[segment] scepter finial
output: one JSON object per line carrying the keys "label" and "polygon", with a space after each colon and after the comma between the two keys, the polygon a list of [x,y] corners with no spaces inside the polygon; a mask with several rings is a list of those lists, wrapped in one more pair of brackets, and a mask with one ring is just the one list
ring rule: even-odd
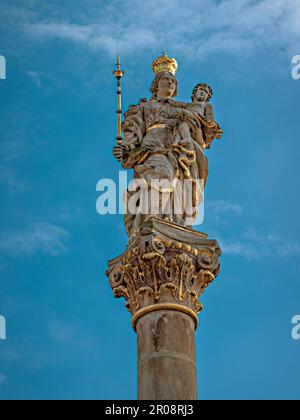
{"label": "scepter finial", "polygon": [[113,71],[113,73],[117,79],[120,78],[121,80],[122,76],[123,78],[124,72],[122,69],[121,71],[121,63],[120,56],[118,53],[117,60],[117,64],[116,62],[117,69]]}

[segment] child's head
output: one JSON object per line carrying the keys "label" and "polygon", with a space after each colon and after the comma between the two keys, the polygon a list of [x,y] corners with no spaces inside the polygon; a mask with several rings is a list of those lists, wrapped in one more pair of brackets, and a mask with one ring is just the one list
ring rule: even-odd
{"label": "child's head", "polygon": [[211,87],[205,83],[201,83],[197,85],[196,85],[192,93],[192,101],[201,102],[209,102],[211,98],[213,95],[213,91]]}

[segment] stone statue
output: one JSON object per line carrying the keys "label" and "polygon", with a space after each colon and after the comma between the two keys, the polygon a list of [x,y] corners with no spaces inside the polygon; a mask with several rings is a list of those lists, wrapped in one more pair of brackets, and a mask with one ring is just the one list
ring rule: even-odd
{"label": "stone statue", "polygon": [[[208,178],[208,163],[204,153],[204,148],[210,148],[213,139],[221,137],[222,132],[214,118],[212,105],[208,102],[212,95],[212,90],[207,84],[198,84],[193,91],[192,103],[187,103],[176,101],[172,98],[177,97],[178,85],[175,75],[178,66],[175,60],[164,54],[153,62],[155,77],[151,87],[152,96],[151,100],[141,99],[138,104],[131,106],[126,113],[122,127],[124,135],[121,145],[115,146],[114,155],[126,169],[134,169],[134,178],[144,181],[149,188],[152,180],[167,181],[169,197],[168,209],[161,208],[154,215],[161,219],[176,223],[183,226],[191,226],[197,215],[197,206],[202,202],[202,192]],[[152,213],[150,208],[145,212],[133,211],[129,208],[125,217],[125,223],[128,235],[132,236],[136,233],[139,227]],[[190,202],[182,206],[177,204],[183,202],[184,180],[190,180],[191,186]],[[136,192],[128,192],[127,203]],[[137,200],[137,207],[142,205],[141,200]]]}
{"label": "stone statue", "polygon": [[221,250],[217,241],[209,239],[206,234],[191,229],[197,214],[197,207],[201,202],[208,175],[208,163],[203,151],[210,147],[215,138],[221,138],[222,132],[214,117],[213,107],[210,103],[212,89],[204,83],[198,84],[193,90],[191,103],[176,101],[178,85],[175,75],[178,66],[175,60],[164,54],[153,62],[155,78],[151,86],[152,96],[150,100],[142,99],[127,111],[122,125],[124,136],[121,136],[121,90],[120,81],[123,74],[120,68],[120,59],[115,74],[118,80],[118,145],[114,149],[114,155],[126,169],[133,169],[135,185],[127,191],[125,223],[129,239],[125,252],[108,262],[107,276],[115,297],[125,299],[127,308],[132,316],[132,325],[138,336],[139,399],[156,400],[193,400],[197,398],[195,349],[194,332],[198,324],[198,315],[202,309],[200,297],[219,274]]}

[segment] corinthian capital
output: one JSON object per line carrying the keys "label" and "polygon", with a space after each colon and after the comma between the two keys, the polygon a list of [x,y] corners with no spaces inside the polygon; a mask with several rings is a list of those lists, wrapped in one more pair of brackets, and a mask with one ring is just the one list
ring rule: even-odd
{"label": "corinthian capital", "polygon": [[108,278],[116,298],[124,297],[127,301],[126,306],[132,315],[132,322],[134,329],[139,318],[147,313],[159,310],[177,310],[189,314],[194,320],[197,327],[198,320],[197,316],[203,308],[199,299],[209,285],[219,273],[220,269],[219,259],[221,251],[217,241],[208,239],[206,235],[196,231],[165,221],[149,218],[141,227],[138,233],[131,240],[124,254],[109,262]]}

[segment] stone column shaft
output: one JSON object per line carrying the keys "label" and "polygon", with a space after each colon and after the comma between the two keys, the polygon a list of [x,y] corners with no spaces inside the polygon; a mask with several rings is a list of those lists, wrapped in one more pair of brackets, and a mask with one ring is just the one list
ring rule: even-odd
{"label": "stone column shaft", "polygon": [[195,340],[195,324],[192,318],[188,315],[175,311],[168,310],[168,311],[161,310],[144,316],[137,322],[138,350],[138,394],[139,400],[197,400]]}

